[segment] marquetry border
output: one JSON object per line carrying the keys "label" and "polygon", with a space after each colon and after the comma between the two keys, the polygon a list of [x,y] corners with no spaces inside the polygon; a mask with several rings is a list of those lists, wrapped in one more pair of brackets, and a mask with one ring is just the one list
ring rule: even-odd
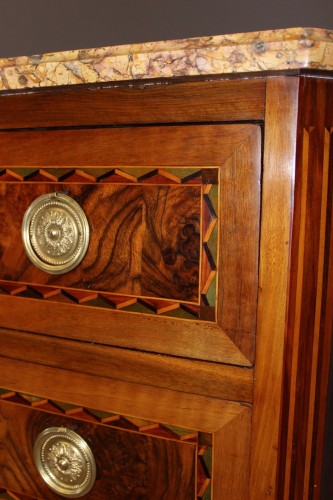
{"label": "marquetry border", "polygon": [[[34,140],[47,151],[47,143],[51,137],[58,138],[58,131],[31,131],[18,134],[4,132],[1,137],[6,155],[2,157],[2,166],[11,170],[19,167],[54,168],[59,164],[62,168],[97,169],[112,164],[116,169],[123,170],[125,165],[135,168],[139,165],[159,166],[163,171],[173,169],[175,156],[179,170],[188,169],[214,171],[219,173],[219,186],[215,185],[211,179],[206,179],[218,193],[217,215],[219,219],[211,236],[218,235],[218,259],[216,263],[217,271],[209,292],[218,297],[216,311],[205,305],[197,316],[182,310],[178,317],[170,311],[164,314],[134,314],[130,311],[100,308],[97,315],[95,308],[82,305],[78,310],[80,314],[75,313],[76,304],[43,301],[43,308],[39,300],[29,300],[19,296],[11,296],[5,293],[0,296],[0,317],[3,327],[30,331],[55,336],[64,336],[63,322],[66,317],[66,337],[132,349],[221,362],[243,366],[252,366],[254,362],[254,347],[257,324],[259,231],[261,202],[261,183],[262,131],[259,124],[240,124],[196,125],[155,128],[155,127],[103,129],[96,131],[67,130],[63,138],[65,147],[59,150],[55,141],[52,151],[56,156],[38,157]],[[156,134],[160,137],[161,130],[168,147],[157,149],[146,148],[142,155],[142,140],[156,144]],[[88,150],[82,155],[87,145],[84,141],[90,136],[97,148],[101,147],[101,157],[97,158]],[[180,152],[178,138],[186,141],[186,155],[173,153]],[[124,138],[131,144],[130,150],[116,148]],[[22,156],[20,146],[23,142],[26,148]],[[208,189],[209,184],[203,184],[201,190]],[[27,316],[23,309],[28,311],[29,325],[26,320]],[[6,313],[9,309],[13,312],[10,316]],[[135,330],[132,324],[135,317]],[[216,319],[211,321],[213,313]]]}
{"label": "marquetry border", "polygon": [[[212,452],[212,434],[208,433],[204,433],[194,430],[131,417],[109,412],[101,411],[63,402],[56,401],[27,394],[0,388],[0,400],[10,403],[37,409],[44,412],[61,415],[92,423],[111,427],[117,429],[134,433],[138,433],[153,437],[197,444],[197,461],[196,465],[197,477],[196,495],[198,499],[206,500],[210,500],[211,496]],[[16,494],[4,489],[0,488],[0,498],[7,498],[20,499],[21,497]],[[3,493],[7,493],[10,497],[2,496]]]}
{"label": "marquetry border", "polygon": [[103,183],[133,185],[133,184],[156,185],[202,185],[201,214],[201,231],[200,290],[197,304],[174,300],[145,297],[119,295],[112,293],[97,291],[76,290],[70,287],[39,286],[28,283],[0,280],[0,293],[7,293],[12,296],[17,296],[59,302],[82,304],[99,308],[109,308],[119,311],[124,311],[145,314],[152,314],[163,315],[186,319],[199,319],[210,322],[216,322],[217,281],[218,237],[218,182],[219,174],[217,168],[192,168],[188,167],[153,168],[147,167],[99,168],[94,167],[81,169],[65,168],[3,168],[0,172],[0,183],[52,183],[99,184]]}
{"label": "marquetry border", "polygon": [[13,183],[22,182],[45,183],[57,183],[62,182],[80,184],[100,183],[123,184],[161,184],[165,185],[186,184],[206,185],[209,184],[218,184],[218,169],[215,167],[206,167],[202,168],[194,167],[184,167],[170,166],[161,168],[159,167],[129,167],[125,166],[120,168],[106,167],[69,168],[63,167],[59,168],[47,167],[7,167],[0,168],[0,182]]}
{"label": "marquetry border", "polygon": [[281,430],[281,449],[279,465],[279,495],[287,498],[331,498],[330,492],[332,463],[331,457],[325,467],[324,463],[329,446],[325,428],[331,420],[327,407],[328,389],[332,347],[333,299],[332,277],[333,273],[333,182],[333,82],[325,79],[302,78],[299,87],[299,114],[295,182],[291,261],[288,267],[292,269],[289,286],[289,304],[287,330],[285,334],[286,349],[284,362],[283,399]]}
{"label": "marquetry border", "polygon": [[[160,422],[168,426],[199,431],[199,445],[212,446],[212,466],[211,485],[213,498],[228,498],[228,500],[238,500],[247,496],[248,490],[252,410],[250,405],[208,396],[203,396],[183,391],[176,391],[164,388],[112,379],[99,375],[86,374],[64,368],[55,368],[46,364],[18,360],[11,357],[0,356],[1,374],[1,386],[20,394],[33,394],[51,401],[65,401],[78,406],[139,418],[154,423]],[[212,442],[204,440],[207,435],[212,437]]]}

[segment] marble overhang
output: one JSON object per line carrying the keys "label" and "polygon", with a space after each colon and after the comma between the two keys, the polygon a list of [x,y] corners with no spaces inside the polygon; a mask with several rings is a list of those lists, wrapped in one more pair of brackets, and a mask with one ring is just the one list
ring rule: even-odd
{"label": "marble overhang", "polygon": [[294,28],[276,30],[176,40],[68,51],[29,56],[0,59],[0,90],[4,90],[82,84],[202,75],[213,75],[250,73],[298,69],[304,68],[325,71],[333,71],[333,31],[315,28]]}

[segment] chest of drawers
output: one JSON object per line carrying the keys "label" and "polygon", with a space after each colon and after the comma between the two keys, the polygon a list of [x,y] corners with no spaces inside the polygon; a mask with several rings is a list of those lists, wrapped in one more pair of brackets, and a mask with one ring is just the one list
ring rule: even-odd
{"label": "chest of drawers", "polygon": [[[61,495],[98,499],[191,499],[318,498],[330,489],[325,473],[329,465],[329,379],[332,325],[332,133],[333,127],[332,34],[319,30],[296,30],[177,42],[83,51],[0,62],[3,89],[0,93],[0,341],[1,345],[0,464],[0,488],[14,498],[57,498]],[[36,443],[41,432],[49,428],[73,430],[88,443],[96,464],[96,476],[87,490],[81,493],[76,444],[65,447],[62,437],[36,462]],[[45,470],[51,470],[49,484],[45,484]],[[88,239],[82,251],[82,233]],[[76,215],[83,212],[87,225]]]}

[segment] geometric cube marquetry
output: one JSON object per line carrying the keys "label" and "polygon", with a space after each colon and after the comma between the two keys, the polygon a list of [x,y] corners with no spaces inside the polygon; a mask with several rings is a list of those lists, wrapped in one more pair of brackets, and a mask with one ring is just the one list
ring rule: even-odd
{"label": "geometric cube marquetry", "polygon": [[[212,446],[200,445],[198,432],[127,417],[89,410],[73,405],[45,400],[28,395],[2,391],[0,406],[0,420],[2,431],[2,452],[0,456],[0,465],[3,472],[0,481],[0,498],[22,498],[13,492],[20,491],[29,496],[50,499],[55,496],[41,480],[33,462],[33,448],[36,438],[41,431],[49,427],[63,427],[76,430],[79,435],[89,442],[98,468],[98,477],[91,493],[92,497],[104,500],[111,498],[161,498],[199,498],[210,499],[211,470],[209,466]],[[20,431],[18,439],[17,427]]]}
{"label": "geometric cube marquetry", "polygon": [[[173,135],[171,128],[137,129],[133,137],[126,134],[127,148],[118,149],[118,131],[112,131],[107,143],[116,164],[108,166],[104,159],[95,164],[80,162],[74,166],[74,156],[48,165],[33,155],[32,142],[33,133],[24,144],[29,150],[29,165],[22,160],[0,171],[0,229],[2,235],[0,245],[0,319],[2,326],[25,330],[27,316],[36,333],[60,336],[75,339],[180,356],[249,366],[253,364],[257,297],[260,205],[261,131],[259,125],[241,125],[218,125],[176,128]],[[77,201],[86,214],[90,229],[90,243],[85,257],[77,267],[64,274],[51,275],[35,267],[26,255],[21,239],[21,225],[24,214],[32,202],[41,195],[63,191]],[[76,134],[66,131],[64,141],[70,140],[70,149],[62,149],[63,154],[75,154],[83,151],[84,142],[76,143]],[[145,165],[137,147],[147,139],[152,145],[146,160],[155,162]],[[173,161],[174,157],[181,160],[177,167]],[[167,150],[159,145],[159,141],[168,145]],[[94,140],[99,141],[102,137],[99,131]],[[9,309],[12,313],[9,319],[6,313]],[[42,133],[37,140],[46,138]]]}

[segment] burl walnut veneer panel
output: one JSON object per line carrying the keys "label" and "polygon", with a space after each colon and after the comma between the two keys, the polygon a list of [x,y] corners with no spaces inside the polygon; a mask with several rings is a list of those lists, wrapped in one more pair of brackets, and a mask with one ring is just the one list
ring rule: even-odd
{"label": "burl walnut veneer panel", "polygon": [[[110,291],[116,294],[142,296],[177,300],[197,303],[199,299],[201,211],[201,186],[145,185],[86,185],[82,186],[63,184],[51,185],[44,183],[36,185],[19,185],[1,184],[0,189],[0,198],[6,202],[0,207],[0,230],[3,235],[1,247],[0,279],[18,282],[67,287],[86,290]],[[26,210],[34,200],[41,195],[55,192],[65,193],[79,202],[88,219],[90,228],[90,244],[83,263],[71,271],[61,275],[51,275],[37,268],[29,260],[20,241],[22,221]],[[55,210],[54,214],[55,222],[57,216]]]}

